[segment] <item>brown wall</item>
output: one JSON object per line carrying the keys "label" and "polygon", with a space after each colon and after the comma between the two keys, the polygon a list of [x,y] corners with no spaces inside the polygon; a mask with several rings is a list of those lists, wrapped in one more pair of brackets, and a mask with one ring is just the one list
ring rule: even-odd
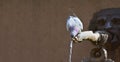
{"label": "brown wall", "polygon": [[[66,20],[70,13],[69,8],[72,8],[77,15],[84,23],[84,30],[87,30],[88,24],[94,12],[104,8],[111,8],[120,7],[120,0],[76,0],[0,0],[0,62],[68,62],[69,48],[69,44],[70,38],[69,34],[66,30]],[[88,55],[91,48],[93,47],[90,42],[89,42],[86,41],[79,44],[74,44],[73,51],[72,62],[80,62],[81,58],[82,58]]]}

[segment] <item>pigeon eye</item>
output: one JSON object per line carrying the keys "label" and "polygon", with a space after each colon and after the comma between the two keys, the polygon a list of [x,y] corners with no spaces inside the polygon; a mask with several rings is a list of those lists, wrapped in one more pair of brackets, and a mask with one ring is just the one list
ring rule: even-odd
{"label": "pigeon eye", "polygon": [[97,21],[97,25],[100,26],[104,26],[106,21],[103,19],[101,19]]}
{"label": "pigeon eye", "polygon": [[120,25],[120,18],[113,18],[115,19],[111,19],[113,20],[111,21],[113,25]]}

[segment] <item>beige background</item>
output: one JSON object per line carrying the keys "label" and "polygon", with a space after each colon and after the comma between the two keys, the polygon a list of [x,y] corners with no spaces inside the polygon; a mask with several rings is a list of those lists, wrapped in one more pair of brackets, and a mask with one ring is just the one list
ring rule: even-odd
{"label": "beige background", "polygon": [[[69,44],[70,38],[69,34],[66,30],[66,20],[67,18],[70,14],[69,8],[72,8],[73,10],[82,21],[83,21],[84,25],[84,30],[87,30],[88,24],[94,12],[95,12],[101,9],[108,8],[116,8],[120,7],[120,0],[0,0],[0,62],[68,62],[69,48]],[[74,44],[73,51],[72,62],[80,62],[81,59],[88,55],[91,48],[93,48],[93,46],[90,42],[86,41],[79,44]]]}

